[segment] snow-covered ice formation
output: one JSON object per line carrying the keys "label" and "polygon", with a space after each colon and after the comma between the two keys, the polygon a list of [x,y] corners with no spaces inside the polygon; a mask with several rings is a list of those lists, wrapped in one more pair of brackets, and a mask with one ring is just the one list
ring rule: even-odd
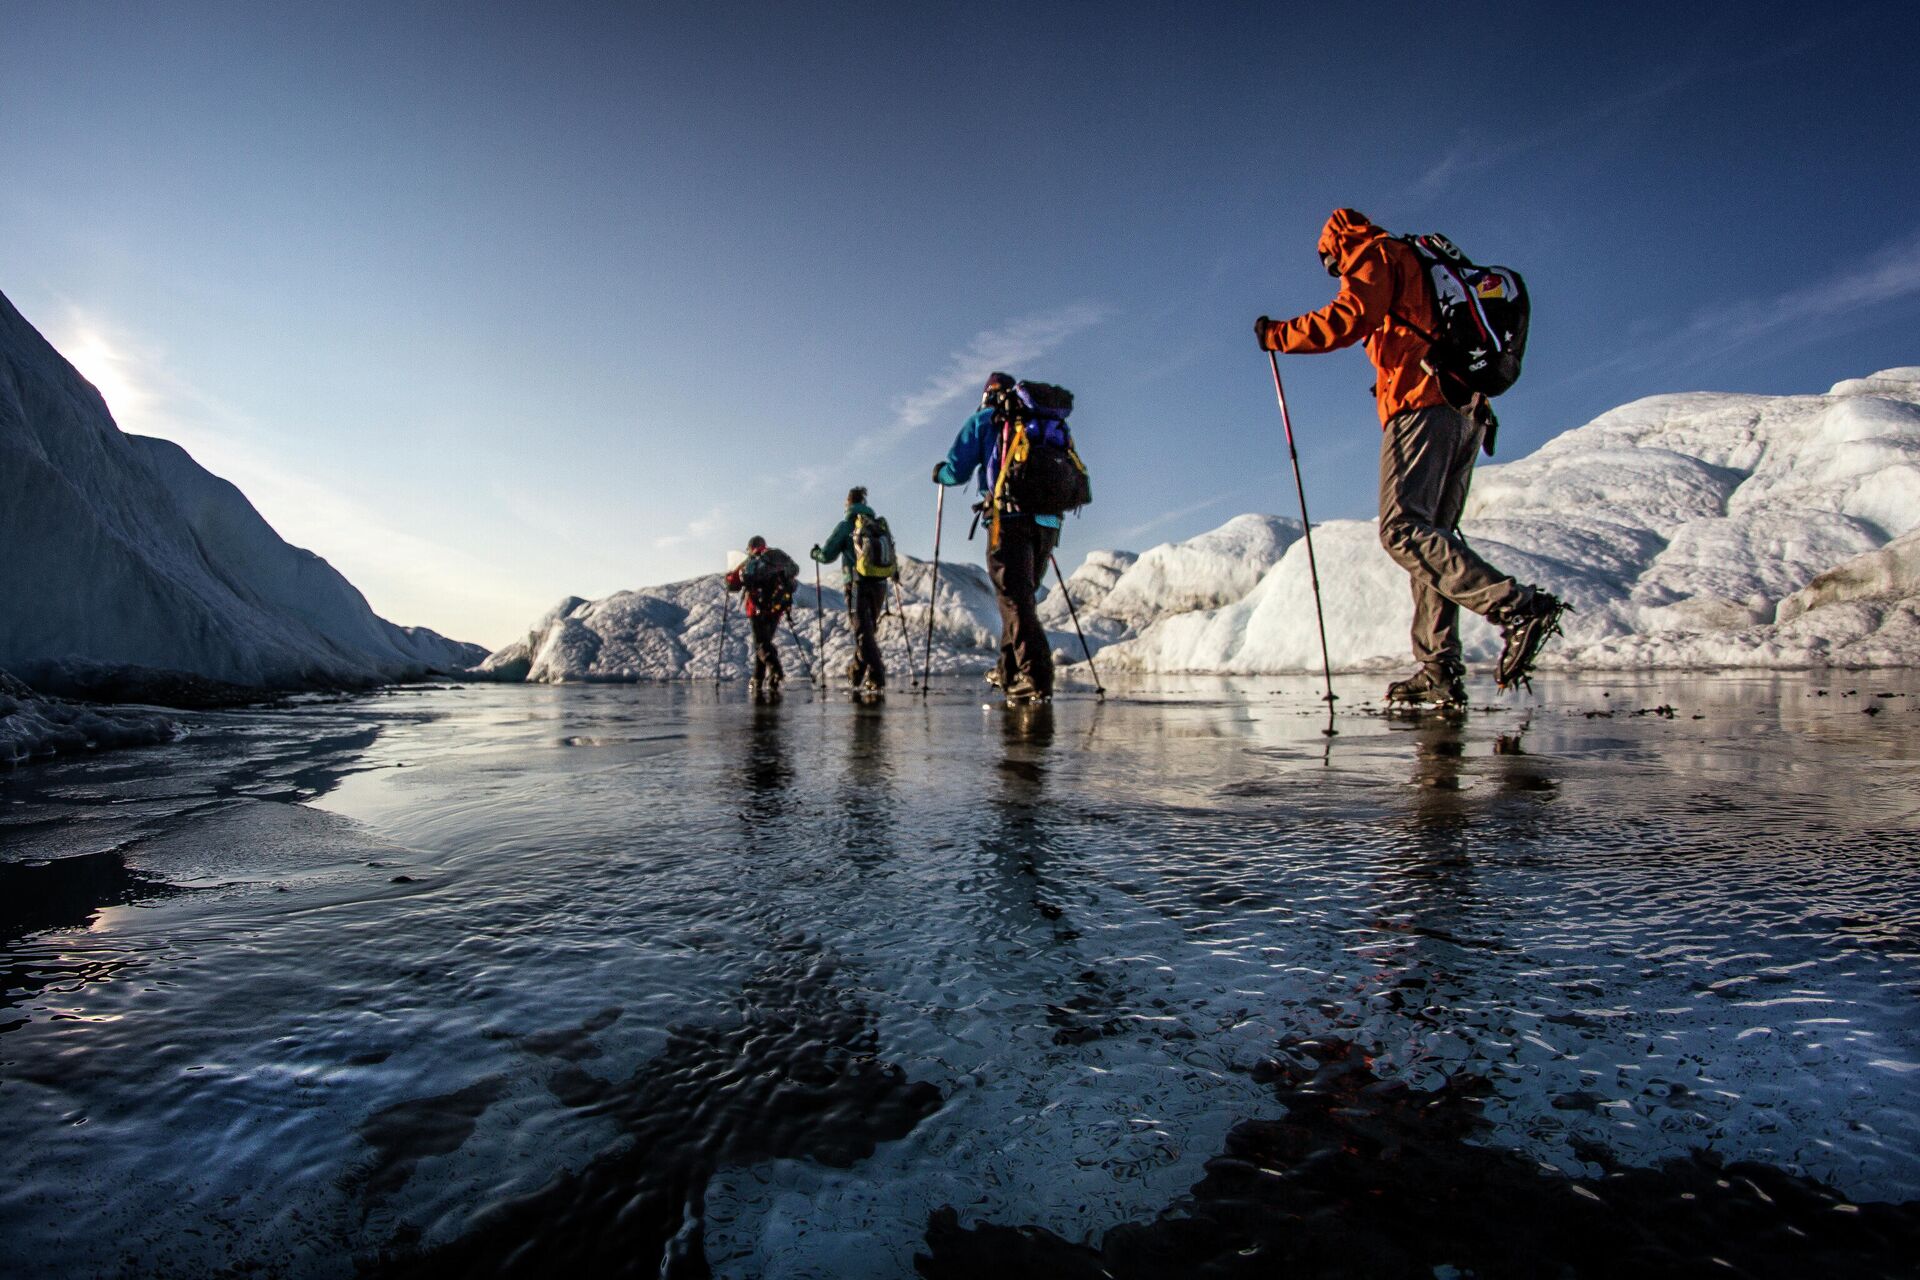
{"label": "snow-covered ice formation", "polygon": [[[1577,607],[1542,665],[1580,667],[1891,665],[1920,662],[1920,553],[1911,536],[1920,524],[1920,367],[1842,382],[1825,395],[1773,396],[1700,393],[1654,397],[1621,407],[1513,462],[1479,469],[1462,529],[1496,566],[1566,597]],[[1204,535],[1141,552],[1093,551],[1066,580],[1082,628],[1105,670],[1258,674],[1315,670],[1321,662],[1306,544],[1294,519],[1245,514]],[[586,602],[573,597],[533,625],[527,638],[489,657],[478,674],[545,681],[703,677],[711,674],[719,635],[719,575]],[[1314,530],[1332,660],[1341,670],[1377,669],[1407,662],[1411,601],[1406,574],[1380,549],[1374,521],[1330,520]],[[979,670],[992,663],[1000,624],[986,573],[974,564],[942,564],[935,671]],[[908,560],[901,602],[916,655],[925,632],[927,565]],[[1061,659],[1081,656],[1067,601],[1054,584],[1039,609]],[[826,664],[837,673],[850,657],[840,591],[828,589]],[[1462,631],[1470,660],[1490,661],[1500,644],[1493,628],[1469,616]],[[802,655],[814,646],[812,583],[802,586],[794,616]],[[887,620],[882,639],[891,664],[904,653],[897,620]],[[744,629],[736,622],[726,650],[730,671],[745,660]]]}
{"label": "snow-covered ice formation", "polygon": [[319,556],[284,542],[234,486],[201,468],[178,444],[120,432],[100,394],[0,294],[0,601],[0,663],[36,684],[75,665],[96,670],[175,672],[245,686],[354,685],[464,668],[484,657],[484,649],[376,617],[359,591]]}
{"label": "snow-covered ice formation", "polygon": [[[482,678],[543,683],[713,678],[724,626],[725,652],[722,674],[736,679],[750,663],[749,638],[738,595],[727,597],[718,573],[657,587],[620,592],[593,602],[570,596],[536,620],[525,637],[492,654],[469,674]],[[943,562],[933,632],[933,671],[943,673],[983,670],[996,659],[1000,623],[991,584],[983,567]],[[838,564],[823,568],[819,596],[810,578],[800,585],[781,644],[790,679],[808,676],[818,647],[822,666],[837,678],[843,676],[853,654]],[[931,564],[901,555],[901,573],[880,632],[883,654],[895,682],[903,682],[925,659]]]}
{"label": "snow-covered ice formation", "polygon": [[41,757],[115,747],[150,745],[177,740],[184,732],[176,722],[156,712],[131,709],[108,710],[40,696],[4,671],[0,671],[0,766],[13,766]]}
{"label": "snow-covered ice formation", "polygon": [[[668,585],[618,593],[595,602],[569,596],[533,623],[526,636],[489,656],[471,675],[494,679],[545,682],[712,678],[721,629],[721,576],[713,574]],[[1094,652],[1171,615],[1241,598],[1300,536],[1298,521],[1246,514],[1200,537],[1145,552],[1092,551],[1066,579],[1075,612]],[[932,670],[937,673],[981,672],[996,662],[1000,621],[990,578],[979,564],[946,562],[939,567],[939,598],[932,643]],[[821,592],[825,623],[815,616],[815,585],[804,580],[796,594],[791,631],[782,633],[791,676],[806,673],[824,628],[823,666],[838,679],[853,655],[839,566],[826,567]],[[896,682],[925,664],[931,564],[903,555],[901,574],[880,632],[883,652]],[[1073,618],[1056,580],[1049,583],[1038,610],[1061,661],[1081,656]],[[726,643],[725,675],[738,675],[750,660],[736,597]]]}
{"label": "snow-covered ice formation", "polygon": [[[1127,552],[1095,551],[1069,579],[1073,605],[1094,649],[1130,637],[1166,617],[1227,605],[1244,597],[1284,555],[1302,532],[1298,520],[1250,514],[1238,516],[1216,529],[1181,542],[1162,544],[1136,556]],[[1040,614],[1050,630],[1069,638],[1072,620],[1065,598],[1056,590],[1044,600]]]}
{"label": "snow-covered ice formation", "polygon": [[[1545,667],[1601,667],[1885,665],[1920,662],[1920,605],[1910,533],[1920,524],[1920,368],[1902,368],[1840,383],[1825,395],[1773,396],[1702,393],[1653,397],[1624,406],[1556,438],[1527,458],[1479,470],[1461,529],[1493,564],[1574,602],[1564,639],[1546,650]],[[1114,669],[1256,673],[1313,669],[1320,660],[1304,546],[1296,545],[1244,597],[1222,608],[1167,617],[1104,657]],[[1405,576],[1379,548],[1372,521],[1333,521],[1314,530],[1334,665],[1361,670],[1406,662],[1411,603]],[[1470,660],[1494,657],[1498,637],[1472,618],[1462,630]]]}

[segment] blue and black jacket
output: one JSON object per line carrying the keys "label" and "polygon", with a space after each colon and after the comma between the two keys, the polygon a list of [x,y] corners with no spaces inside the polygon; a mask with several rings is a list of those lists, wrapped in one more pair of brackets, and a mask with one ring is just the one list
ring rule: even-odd
{"label": "blue and black jacket", "polygon": [[[991,496],[995,479],[993,466],[1000,427],[1000,416],[992,407],[982,406],[963,426],[937,476],[940,483],[949,486],[963,485],[977,471],[979,475],[978,489],[983,496]],[[1056,515],[1035,515],[1030,518],[1037,524],[1058,529],[1062,527],[1062,518]]]}

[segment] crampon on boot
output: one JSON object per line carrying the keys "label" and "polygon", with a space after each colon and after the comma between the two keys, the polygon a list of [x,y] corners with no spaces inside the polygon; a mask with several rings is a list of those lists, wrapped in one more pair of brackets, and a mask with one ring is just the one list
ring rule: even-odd
{"label": "crampon on boot", "polygon": [[1447,708],[1464,708],[1468,702],[1463,667],[1454,664],[1437,661],[1429,661],[1421,665],[1411,676],[1391,684],[1386,692],[1386,701],[1390,704]]}
{"label": "crampon on boot", "polygon": [[1502,631],[1503,647],[1496,669],[1496,686],[1503,692],[1517,685],[1524,685],[1530,689],[1530,676],[1540,652],[1551,637],[1562,634],[1560,619],[1572,607],[1549,593],[1535,589],[1528,600],[1495,619]]}
{"label": "crampon on boot", "polygon": [[1017,674],[1012,682],[1005,690],[1006,704],[1011,707],[1035,705],[1050,702],[1051,695],[1040,690],[1026,674]]}

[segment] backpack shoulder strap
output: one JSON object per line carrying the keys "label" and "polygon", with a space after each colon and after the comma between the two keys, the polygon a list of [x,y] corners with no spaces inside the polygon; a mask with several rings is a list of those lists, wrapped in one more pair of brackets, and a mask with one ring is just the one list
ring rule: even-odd
{"label": "backpack shoulder strap", "polygon": [[[1424,277],[1430,296],[1433,292],[1428,261],[1431,256],[1421,245],[1418,237],[1409,235],[1388,237],[1406,246],[1412,255],[1414,268]],[[1439,339],[1436,333],[1412,320],[1396,308],[1390,308],[1388,316],[1431,346],[1438,345]],[[1437,295],[1433,302],[1437,309]]]}

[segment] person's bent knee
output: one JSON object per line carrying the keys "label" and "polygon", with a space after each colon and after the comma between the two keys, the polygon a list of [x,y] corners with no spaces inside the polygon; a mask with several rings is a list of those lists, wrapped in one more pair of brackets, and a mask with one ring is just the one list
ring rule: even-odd
{"label": "person's bent knee", "polygon": [[1431,526],[1407,517],[1397,517],[1381,521],[1378,530],[1379,541],[1384,550],[1398,563],[1404,565],[1413,554],[1414,545],[1421,535],[1431,530]]}

